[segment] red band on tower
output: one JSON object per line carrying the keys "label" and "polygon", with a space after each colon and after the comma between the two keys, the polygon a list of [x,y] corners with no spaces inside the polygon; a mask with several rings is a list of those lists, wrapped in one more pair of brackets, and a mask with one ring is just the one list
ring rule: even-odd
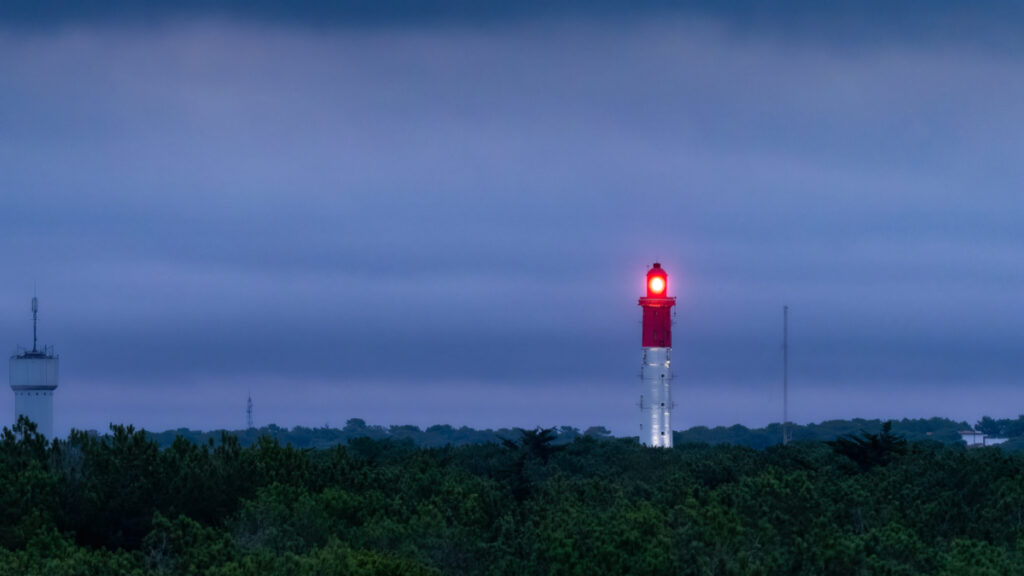
{"label": "red band on tower", "polygon": [[645,297],[640,298],[638,303],[643,309],[642,346],[671,348],[672,344],[671,335],[671,309],[675,304],[675,297],[667,297],[668,289],[668,281],[667,274],[661,267],[660,263],[654,263],[652,268],[648,271],[646,279],[647,292]]}

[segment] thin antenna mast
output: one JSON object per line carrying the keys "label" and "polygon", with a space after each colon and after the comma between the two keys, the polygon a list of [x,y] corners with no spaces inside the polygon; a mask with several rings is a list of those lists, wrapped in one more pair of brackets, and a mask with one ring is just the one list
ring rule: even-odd
{"label": "thin antenna mast", "polygon": [[783,350],[783,358],[784,362],[783,371],[784,380],[783,399],[783,445],[787,444],[790,440],[788,413],[788,305],[784,305],[783,310],[784,329]]}
{"label": "thin antenna mast", "polygon": [[34,295],[32,299],[33,326],[33,347],[32,352],[35,353],[37,352],[37,324],[38,302],[38,298]]}
{"label": "thin antenna mast", "polygon": [[247,421],[247,429],[253,429],[253,402],[252,397],[250,392],[248,396],[246,413]]}

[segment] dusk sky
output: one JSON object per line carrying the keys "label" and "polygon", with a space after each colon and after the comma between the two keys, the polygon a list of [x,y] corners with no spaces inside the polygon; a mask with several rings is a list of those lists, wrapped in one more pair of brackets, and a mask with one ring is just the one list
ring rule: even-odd
{"label": "dusk sky", "polygon": [[[32,345],[30,302],[34,286],[40,301],[40,339],[61,354],[61,383],[55,397],[55,430],[105,429],[111,421],[154,429],[244,427],[246,396],[253,393],[256,425],[342,426],[350,417],[381,425],[606,426],[619,435],[638,433],[640,297],[647,265],[660,260],[678,299],[673,356],[676,429],[699,425],[766,425],[782,416],[782,306],[790,305],[790,416],[800,424],[834,418],[1014,417],[1024,411],[1024,13],[1019,4],[887,3],[698,3],[680,7],[607,2],[231,2],[15,2],[0,4],[0,349]],[[13,421],[13,393],[0,393],[0,425]]]}

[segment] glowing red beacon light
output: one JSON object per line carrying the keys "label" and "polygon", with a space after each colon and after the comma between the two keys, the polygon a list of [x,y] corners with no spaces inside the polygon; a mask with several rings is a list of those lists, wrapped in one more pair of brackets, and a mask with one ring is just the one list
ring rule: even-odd
{"label": "glowing red beacon light", "polygon": [[668,288],[668,276],[665,270],[656,261],[646,274],[647,291],[645,297],[640,298],[639,304],[643,309],[643,331],[642,346],[647,347],[660,347],[671,348],[671,323],[670,310],[675,304],[675,298],[667,296]]}
{"label": "glowing red beacon light", "polygon": [[649,281],[649,288],[652,293],[657,294],[663,294],[666,287],[666,283],[664,278],[660,276],[652,276]]}
{"label": "glowing red beacon light", "polygon": [[665,298],[668,286],[668,279],[666,271],[661,267],[660,263],[654,263],[648,272],[646,277],[647,285],[647,298]]}

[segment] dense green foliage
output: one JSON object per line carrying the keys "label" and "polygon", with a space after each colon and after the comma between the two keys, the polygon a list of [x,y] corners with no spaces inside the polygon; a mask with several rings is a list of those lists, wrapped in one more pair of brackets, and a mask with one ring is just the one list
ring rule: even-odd
{"label": "dense green foliage", "polygon": [[232,435],[201,444],[180,438],[163,450],[143,432],[115,425],[107,436],[79,432],[48,444],[24,421],[0,437],[0,574],[505,574],[509,575],[658,574],[879,574],[996,575],[1024,571],[1024,457],[995,448],[969,450],[932,441],[907,442],[891,428],[842,436],[831,443],[805,441],[759,450],[731,445],[685,444],[671,450],[643,449],[630,440],[582,436],[560,444],[554,430],[525,431],[495,443],[420,449],[408,441],[356,438],[324,450],[294,448],[266,436],[245,447]]}
{"label": "dense green foliage", "polygon": [[983,417],[975,426],[976,431],[993,437],[1018,438],[1024,436],[1024,414],[1015,419],[994,419],[988,416]]}

